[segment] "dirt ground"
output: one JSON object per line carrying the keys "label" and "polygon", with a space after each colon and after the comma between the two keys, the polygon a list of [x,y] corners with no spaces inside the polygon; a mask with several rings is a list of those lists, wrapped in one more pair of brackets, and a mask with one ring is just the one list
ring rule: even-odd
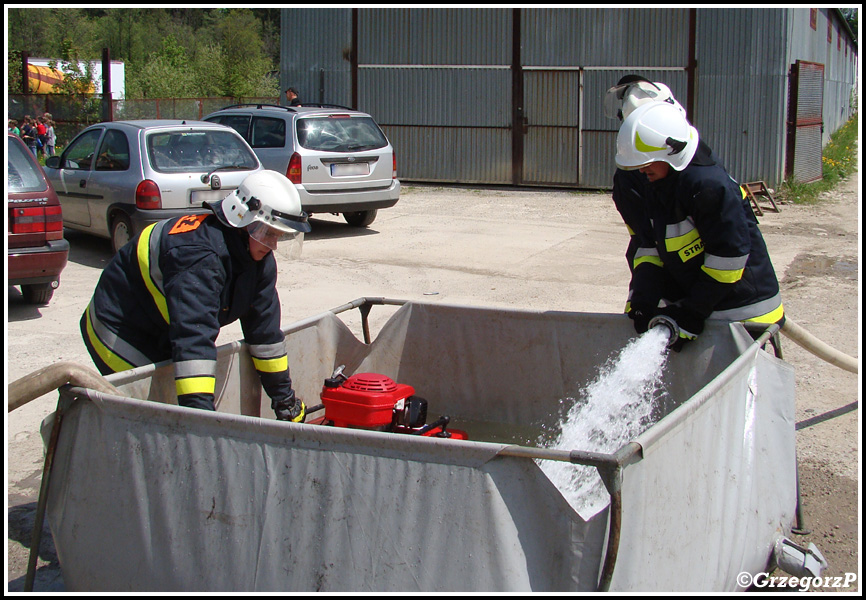
{"label": "dirt ground", "polygon": [[[607,193],[514,189],[480,189],[407,185],[398,205],[382,212],[368,230],[351,229],[337,216],[316,215],[300,261],[281,262],[279,285],[285,324],[365,296],[469,305],[621,313],[629,277],[624,255],[628,235]],[[807,536],[793,536],[798,543],[815,542],[830,564],[825,576],[857,575],[855,587],[827,591],[859,591],[860,505],[859,501],[860,447],[859,376],[825,363],[783,337],[784,358],[796,368],[796,408],[801,491]],[[767,212],[759,219],[780,281],[788,317],[820,339],[846,354],[859,358],[861,329],[859,288],[860,250],[859,180],[855,175],[815,206],[781,204],[781,213]],[[7,288],[6,383],[58,361],[73,361],[92,366],[78,332],[78,320],[110,255],[108,242],[67,231],[72,248],[61,286],[48,307],[25,306],[18,288]],[[53,410],[57,394],[48,394],[7,415],[7,590],[22,591],[42,465],[41,420]],[[64,589],[60,564],[46,528],[34,590],[59,591]],[[241,338],[237,324],[224,328],[218,343]],[[390,315],[374,310],[370,317],[374,333]]]}

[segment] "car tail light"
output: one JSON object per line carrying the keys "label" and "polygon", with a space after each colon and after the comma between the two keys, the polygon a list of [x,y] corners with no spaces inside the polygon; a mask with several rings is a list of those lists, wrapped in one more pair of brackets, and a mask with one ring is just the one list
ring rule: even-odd
{"label": "car tail light", "polygon": [[161,209],[161,194],[158,186],[154,181],[145,179],[136,187],[135,198],[137,208],[145,210]]}
{"label": "car tail light", "polygon": [[289,180],[294,184],[300,184],[302,181],[302,165],[301,156],[297,153],[293,153],[289,162],[286,175]]}
{"label": "car tail light", "polygon": [[11,233],[17,234],[45,233],[47,240],[62,239],[63,235],[62,208],[58,205],[45,206],[22,208],[14,208],[11,212]]}
{"label": "car tail light", "polygon": [[397,177],[397,167],[396,152],[392,150],[393,163],[392,178],[392,179],[396,179]]}

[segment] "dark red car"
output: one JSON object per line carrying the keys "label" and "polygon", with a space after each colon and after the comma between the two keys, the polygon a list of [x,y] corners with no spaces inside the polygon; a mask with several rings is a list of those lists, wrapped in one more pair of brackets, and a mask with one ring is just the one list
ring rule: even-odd
{"label": "dark red car", "polygon": [[7,198],[8,228],[8,242],[7,285],[20,285],[25,302],[36,304],[48,304],[59,283],[59,277],[68,260],[69,244],[63,237],[63,223],[61,207],[56,193],[32,153],[15,134],[7,134],[8,192]]}

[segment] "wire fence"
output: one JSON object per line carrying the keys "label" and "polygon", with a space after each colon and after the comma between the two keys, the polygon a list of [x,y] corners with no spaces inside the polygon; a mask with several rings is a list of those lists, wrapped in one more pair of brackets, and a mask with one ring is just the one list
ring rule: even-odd
{"label": "wire fence", "polygon": [[279,104],[279,98],[243,98],[221,97],[142,99],[132,100],[112,100],[110,110],[98,96],[75,96],[52,94],[8,94],[8,119],[17,121],[20,126],[25,116],[34,117],[49,113],[54,121],[58,147],[64,146],[80,131],[91,124],[106,121],[158,119],[175,119],[200,120],[209,114],[230,104],[249,103]]}

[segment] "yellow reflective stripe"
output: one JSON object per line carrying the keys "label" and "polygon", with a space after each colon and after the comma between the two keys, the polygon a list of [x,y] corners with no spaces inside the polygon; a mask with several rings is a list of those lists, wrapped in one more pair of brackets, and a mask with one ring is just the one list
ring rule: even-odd
{"label": "yellow reflective stripe", "polygon": [[644,263],[651,264],[659,267],[663,267],[663,262],[660,257],[651,255],[636,257],[633,262],[633,267],[635,268]]}
{"label": "yellow reflective stripe", "polygon": [[724,283],[735,283],[741,279],[745,269],[725,270],[711,268],[704,265],[701,268],[705,273],[715,280]]}
{"label": "yellow reflective stripe", "polygon": [[206,377],[195,377],[179,379],[175,380],[177,395],[206,393],[207,394],[213,394],[215,389],[215,377]]}
{"label": "yellow reflective stripe", "polygon": [[746,321],[753,322],[771,324],[775,323],[782,319],[784,315],[784,309],[782,304],[780,304],[779,307],[770,312],[760,316],[754,318],[746,319]]}
{"label": "yellow reflective stripe", "polygon": [[693,228],[688,232],[680,236],[673,237],[665,239],[665,244],[667,252],[675,252],[687,246],[700,239],[698,230]]}
{"label": "yellow reflective stripe", "polygon": [[626,223],[627,230],[630,236],[634,236],[635,234],[635,233],[631,227]]}
{"label": "yellow reflective stripe", "polygon": [[640,137],[638,132],[635,132],[635,148],[640,152],[650,152],[667,150],[667,147],[656,147],[646,144]]}
{"label": "yellow reflective stripe", "polygon": [[138,240],[137,255],[140,272],[143,280],[165,322],[169,324],[169,317],[166,299],[160,290],[155,285],[150,276],[150,261],[149,242],[155,223],[145,228]]}
{"label": "yellow reflective stripe", "polygon": [[86,328],[89,340],[91,344],[103,362],[115,372],[121,372],[133,368],[133,365],[129,363],[114,353],[106,346],[102,342],[96,334],[93,328],[90,316],[90,304],[87,308],[86,324]]}
{"label": "yellow reflective stripe", "polygon": [[287,355],[272,359],[263,359],[252,357],[255,368],[259,371],[268,373],[272,373],[284,371],[288,369]]}

